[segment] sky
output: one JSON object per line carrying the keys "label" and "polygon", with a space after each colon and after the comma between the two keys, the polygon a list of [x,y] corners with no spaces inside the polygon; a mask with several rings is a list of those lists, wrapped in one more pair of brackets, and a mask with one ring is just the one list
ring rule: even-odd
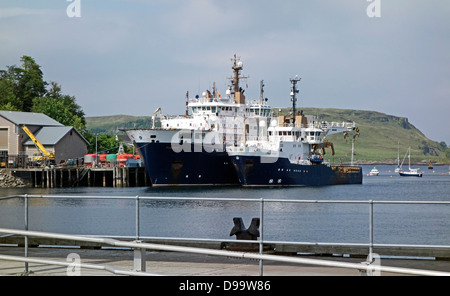
{"label": "sky", "polygon": [[150,116],[159,106],[166,115],[184,114],[186,90],[193,97],[212,87],[214,82],[221,93],[225,93],[231,74],[231,58],[235,54],[241,58],[244,66],[243,74],[249,77],[245,83],[247,99],[258,99],[260,79],[265,81],[265,94],[270,105],[276,107],[290,107],[290,78],[296,75],[301,77],[298,107],[309,107],[369,110],[407,118],[430,139],[450,145],[450,0],[285,0],[279,1],[255,0],[0,0],[0,69],[21,64],[20,57],[26,55],[33,57],[42,68],[45,81],[54,81],[61,85],[63,94],[74,95],[87,116],[119,115]]}

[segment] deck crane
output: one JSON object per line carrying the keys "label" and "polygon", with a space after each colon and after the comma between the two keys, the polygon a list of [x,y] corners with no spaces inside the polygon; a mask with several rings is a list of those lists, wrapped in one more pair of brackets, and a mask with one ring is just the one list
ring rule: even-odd
{"label": "deck crane", "polygon": [[161,113],[161,107],[158,107],[154,113],[153,112],[152,119],[152,128],[155,129],[155,118],[159,111],[160,115]]}
{"label": "deck crane", "polygon": [[39,156],[33,158],[34,161],[39,161],[37,162],[43,161],[43,165],[46,165],[48,161],[51,165],[55,163],[55,157],[53,153],[48,152],[45,148],[37,139],[34,135],[27,127],[28,126],[23,125],[22,128],[32,141],[40,152]]}

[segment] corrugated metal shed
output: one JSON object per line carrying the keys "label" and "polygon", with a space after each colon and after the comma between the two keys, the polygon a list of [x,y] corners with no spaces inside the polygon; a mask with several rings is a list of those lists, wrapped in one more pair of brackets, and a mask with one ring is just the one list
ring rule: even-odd
{"label": "corrugated metal shed", "polygon": [[13,111],[0,111],[0,115],[6,119],[17,125],[24,125],[47,126],[63,126],[62,124],[44,114],[40,113],[23,112]]}
{"label": "corrugated metal shed", "polygon": [[[74,129],[73,127],[69,126],[68,127],[64,126],[60,126],[56,127],[43,127],[40,129],[35,133],[34,134],[37,140],[43,145],[49,145],[49,146],[57,144],[66,134],[73,130],[73,132],[77,133],[87,144],[89,144],[87,140]],[[33,140],[29,139],[23,144],[26,146],[30,145],[34,145]]]}

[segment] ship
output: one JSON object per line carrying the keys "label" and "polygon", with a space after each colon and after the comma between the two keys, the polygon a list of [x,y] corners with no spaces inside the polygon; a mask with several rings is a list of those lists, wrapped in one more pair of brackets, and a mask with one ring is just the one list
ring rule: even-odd
{"label": "ship", "polygon": [[302,111],[297,112],[296,105],[297,84],[301,79],[297,76],[290,79],[292,86],[291,92],[292,108],[292,116],[278,116],[277,120],[272,120],[268,129],[267,138],[253,141],[247,141],[240,145],[233,145],[227,146],[228,154],[242,186],[246,187],[257,186],[314,186],[348,184],[362,184],[362,167],[356,166],[332,165],[324,161],[325,149],[331,147],[334,155],[334,147],[332,143],[327,141],[326,137],[331,134],[342,133],[346,136],[353,133],[353,138],[359,136],[359,129],[354,122],[326,122],[306,116]]}
{"label": "ship", "polygon": [[[125,130],[140,154],[151,182],[154,187],[169,186],[203,186],[240,185],[238,177],[226,151],[226,146],[239,146],[248,140],[261,140],[267,133],[268,124],[273,115],[272,109],[268,104],[268,99],[264,97],[264,82],[261,80],[260,99],[247,102],[244,94],[245,90],[240,85],[241,80],[249,78],[242,75],[243,63],[235,54],[232,60],[233,77],[227,77],[231,82],[223,96],[216,88],[214,83],[212,89],[192,98],[186,92],[186,110],[184,116],[164,116],[160,114],[161,127],[156,127],[154,123],[151,129],[131,129]],[[158,113],[162,113],[159,107],[153,115],[153,121]]]}

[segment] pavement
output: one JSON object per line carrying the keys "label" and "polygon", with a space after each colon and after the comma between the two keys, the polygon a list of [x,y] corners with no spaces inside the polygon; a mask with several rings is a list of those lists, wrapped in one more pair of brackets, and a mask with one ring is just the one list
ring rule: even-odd
{"label": "pavement", "polygon": [[[160,252],[146,251],[146,272],[159,275],[186,276],[258,276],[260,271],[259,266],[259,261],[248,259],[173,252]],[[133,270],[133,261],[134,251],[127,249],[90,249],[70,248],[41,247],[28,249],[28,257],[38,259],[68,263],[78,260],[83,265],[97,264],[110,267],[111,269],[128,272]],[[29,274],[24,274],[26,263],[0,259],[0,276],[15,276],[20,275],[43,276],[65,276],[69,275],[92,276],[114,276],[115,274],[103,269],[94,269],[82,267],[76,270],[72,267],[35,263],[28,263]],[[304,264],[284,263],[272,261],[263,261],[263,276],[361,276],[360,271],[353,269],[317,266]],[[380,265],[387,266],[450,272],[450,261],[429,259],[399,259],[381,258]],[[319,259],[355,263],[362,263],[366,258],[353,258],[338,256],[302,256],[301,258]],[[0,246],[0,255],[17,256],[24,257],[24,249],[20,247]],[[405,274],[382,272],[381,276],[396,276]]]}

